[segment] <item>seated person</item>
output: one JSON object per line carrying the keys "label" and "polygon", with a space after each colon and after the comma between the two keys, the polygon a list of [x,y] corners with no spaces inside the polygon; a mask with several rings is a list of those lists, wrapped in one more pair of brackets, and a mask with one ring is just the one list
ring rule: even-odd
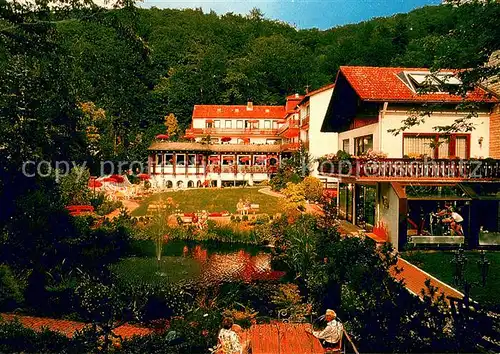
{"label": "seated person", "polygon": [[234,323],[231,317],[224,318],[222,323],[222,327],[218,335],[219,349],[216,353],[225,354],[242,354],[242,346],[239,339],[238,334],[234,331],[233,327]]}
{"label": "seated person", "polygon": [[446,217],[447,218],[443,219],[443,223],[449,223],[451,228],[455,235],[462,236],[463,236],[463,229],[461,224],[464,220],[462,216],[458,213],[454,211],[450,208]]}
{"label": "seated person", "polygon": [[326,328],[321,331],[313,331],[311,332],[315,337],[319,339],[321,343],[326,350],[331,349],[338,349],[340,344],[341,339],[343,334],[343,326],[341,322],[336,319],[336,314],[334,310],[328,309],[325,314],[325,318],[328,322]]}

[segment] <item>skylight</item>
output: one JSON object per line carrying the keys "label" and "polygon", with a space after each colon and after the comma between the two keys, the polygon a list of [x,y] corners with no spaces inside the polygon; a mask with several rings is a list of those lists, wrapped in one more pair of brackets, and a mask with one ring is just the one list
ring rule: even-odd
{"label": "skylight", "polygon": [[462,82],[457,78],[453,72],[441,72],[434,74],[427,72],[404,72],[403,75],[398,75],[402,81],[414,91],[418,93],[420,91],[425,91],[425,93],[440,93],[453,91],[449,85],[455,86],[460,85]]}

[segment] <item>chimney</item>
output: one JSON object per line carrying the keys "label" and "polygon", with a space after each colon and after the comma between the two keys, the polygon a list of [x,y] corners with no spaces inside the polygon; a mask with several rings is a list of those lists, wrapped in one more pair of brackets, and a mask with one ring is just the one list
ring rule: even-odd
{"label": "chimney", "polygon": [[246,110],[249,111],[253,111],[253,103],[250,99],[247,103],[247,105]]}

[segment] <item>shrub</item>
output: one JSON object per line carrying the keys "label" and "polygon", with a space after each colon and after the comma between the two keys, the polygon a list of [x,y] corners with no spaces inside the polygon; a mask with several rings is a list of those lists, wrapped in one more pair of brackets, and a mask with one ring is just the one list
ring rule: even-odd
{"label": "shrub", "polygon": [[[41,332],[36,332],[30,329],[25,328],[19,322],[10,322],[6,323],[0,324],[0,353],[63,353],[78,352],[75,348],[70,348],[70,339],[58,333],[45,330]],[[83,350],[79,352],[85,352]]]}
{"label": "shrub", "polygon": [[318,178],[310,176],[308,176],[301,182],[304,193],[305,198],[310,201],[314,201],[314,202],[318,201],[322,198],[323,192],[323,183]]}
{"label": "shrub", "polygon": [[243,215],[242,217],[242,221],[248,221],[249,219],[248,215]]}
{"label": "shrub", "polygon": [[7,265],[0,265],[0,309],[6,311],[10,311],[17,307],[23,300],[22,290],[19,284],[19,281],[15,278],[10,269]]}

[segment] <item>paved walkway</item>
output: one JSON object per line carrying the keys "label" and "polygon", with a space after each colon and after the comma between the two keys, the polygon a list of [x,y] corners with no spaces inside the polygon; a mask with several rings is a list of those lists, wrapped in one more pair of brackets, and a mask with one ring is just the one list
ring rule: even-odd
{"label": "paved walkway", "polygon": [[[132,213],[135,209],[139,207],[139,203],[129,200],[122,200],[123,206],[129,213]],[[111,220],[119,216],[120,212],[120,208],[118,208],[113,211],[105,216],[106,218]]]}
{"label": "paved walkway", "polygon": [[438,288],[438,293],[444,293],[445,296],[450,296],[458,298],[463,298],[463,294],[447,284],[443,282],[407,261],[399,257],[396,267],[402,269],[401,273],[397,274],[394,268],[391,269],[391,275],[397,280],[403,280],[407,289],[412,293],[418,296],[422,297],[422,290],[426,289],[425,282],[429,279],[431,285]]}
{"label": "paved walkway", "polygon": [[[0,316],[0,322],[6,322],[19,321],[24,327],[32,329],[36,331],[41,331],[45,328],[51,331],[58,332],[63,335],[70,338],[74,335],[76,331],[80,331],[89,325],[83,322],[65,320],[40,317],[27,316],[14,314],[8,314],[2,313]],[[118,327],[113,331],[115,335],[120,336],[124,339],[132,337],[136,335],[141,336],[151,334],[153,331],[147,328],[126,324],[125,324]]]}

